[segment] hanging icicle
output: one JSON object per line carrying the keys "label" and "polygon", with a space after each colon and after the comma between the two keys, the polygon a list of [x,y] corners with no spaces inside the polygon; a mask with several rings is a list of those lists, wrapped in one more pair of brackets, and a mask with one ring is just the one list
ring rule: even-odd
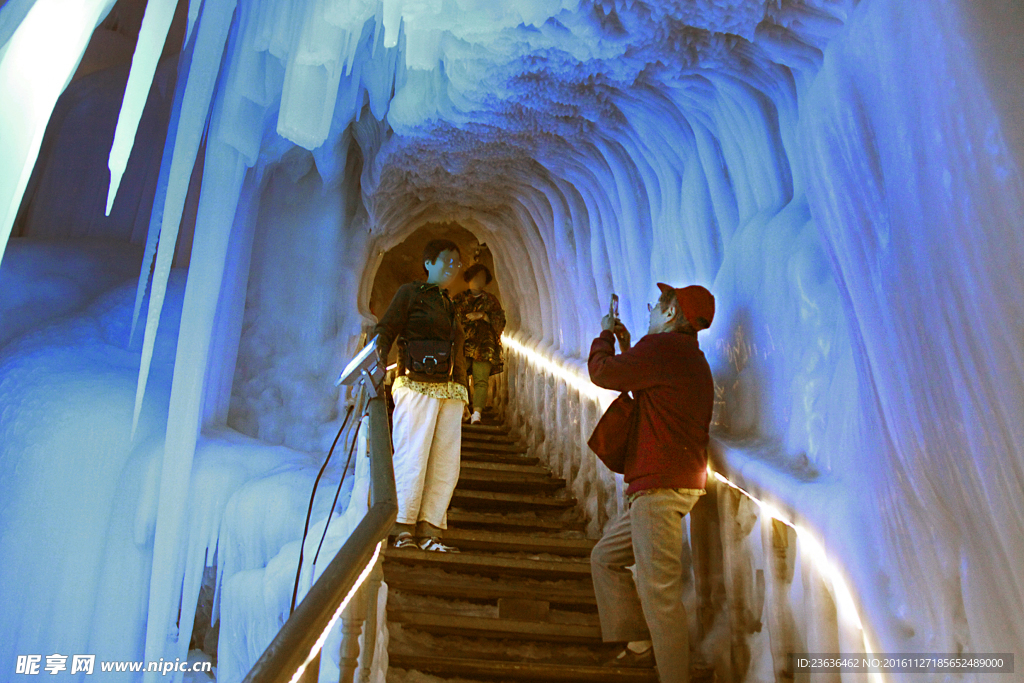
{"label": "hanging icicle", "polygon": [[139,123],[147,101],[148,95],[175,11],[177,0],[149,0],[145,12],[137,42],[108,161],[110,177],[105,213],[109,216],[133,147]]}

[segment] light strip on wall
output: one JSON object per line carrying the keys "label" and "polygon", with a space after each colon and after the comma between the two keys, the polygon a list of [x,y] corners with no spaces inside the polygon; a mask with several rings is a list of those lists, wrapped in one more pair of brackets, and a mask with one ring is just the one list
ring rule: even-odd
{"label": "light strip on wall", "polygon": [[[810,530],[789,520],[775,507],[759,499],[709,467],[707,472],[717,480],[738,491],[752,500],[770,519],[778,521],[794,529],[798,537],[800,553],[805,553],[820,574],[831,584],[837,605],[837,611],[861,632],[866,655],[873,655],[874,651],[864,627],[848,584],[836,565],[828,559],[824,547]],[[872,680],[880,682],[884,680],[880,673],[871,673]]]}
{"label": "light strip on wall", "polygon": [[[866,656],[875,653],[865,630],[849,586],[839,569],[827,557],[824,547],[810,530],[789,520],[775,507],[759,499],[709,467],[709,475],[751,499],[765,515],[794,529],[800,542],[800,551],[805,553],[817,570],[831,584],[837,603],[837,611],[861,632]],[[502,343],[510,350],[522,356],[539,369],[564,381],[585,396],[599,403],[604,410],[614,397],[615,393],[601,389],[555,359],[547,357],[503,334]],[[880,683],[884,681],[882,673],[870,673],[872,681]]]}
{"label": "light strip on wall", "polygon": [[522,356],[535,367],[560,379],[584,396],[598,403],[605,410],[618,393],[595,386],[591,381],[565,365],[524,345],[504,333],[501,338],[504,346]]}
{"label": "light strip on wall", "polygon": [[[293,674],[288,683],[297,683],[309,665],[315,658],[321,650],[331,630],[353,597],[371,573],[379,557],[383,543],[379,541],[369,562],[361,573],[352,587],[340,604],[304,661]],[[370,608],[376,610],[376,605],[371,605]]]}

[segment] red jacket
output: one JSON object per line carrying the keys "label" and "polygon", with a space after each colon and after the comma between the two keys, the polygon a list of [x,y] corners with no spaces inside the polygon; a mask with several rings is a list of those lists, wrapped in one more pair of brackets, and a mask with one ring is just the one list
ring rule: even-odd
{"label": "red jacket", "polygon": [[604,330],[592,344],[588,364],[590,378],[597,386],[622,392],[631,390],[636,401],[636,439],[628,446],[623,478],[628,485],[627,494],[650,488],[705,488],[707,476],[707,448],[713,408],[714,385],[709,366],[695,336],[674,332],[646,335],[629,350],[619,355],[615,354],[613,333]]}

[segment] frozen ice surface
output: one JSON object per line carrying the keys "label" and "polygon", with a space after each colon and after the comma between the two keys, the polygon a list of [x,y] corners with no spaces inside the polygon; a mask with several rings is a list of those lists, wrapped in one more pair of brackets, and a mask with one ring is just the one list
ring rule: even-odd
{"label": "frozen ice surface", "polygon": [[[193,262],[198,275],[175,429],[178,496],[186,473],[209,464],[202,453],[282,447],[316,452],[333,429],[339,397],[326,383],[372,319],[365,305],[381,254],[424,225],[458,221],[491,247],[508,311],[509,330],[524,346],[582,373],[584,357],[613,290],[635,338],[642,334],[655,281],[705,284],[719,297],[716,324],[701,337],[718,385],[715,429],[722,465],[753,490],[818,534],[848,577],[875,644],[886,651],[1005,651],[1024,641],[1021,490],[1024,486],[1021,366],[1022,138],[1018,55],[996,2],[758,2],[545,2],[265,0],[243,3],[229,27],[233,2],[190,3],[193,62],[168,179],[183,193],[210,110],[207,154],[219,155],[203,190],[209,205],[196,244],[225,245],[237,204],[255,229],[248,283],[220,287],[226,267],[220,250]],[[621,484],[582,447],[601,410],[577,385],[513,357],[499,397],[513,424],[583,500],[594,532],[620,505]],[[229,422],[263,445],[222,431],[193,445],[205,371],[233,362],[207,344],[225,328],[209,310],[248,287]],[[197,522],[174,506],[159,524],[167,534],[150,636],[162,643],[183,578],[196,586],[219,512],[200,506],[203,543],[179,543],[174,531]],[[285,583],[286,538],[273,530],[250,537],[231,526],[247,550],[228,555],[231,591]],[[253,636],[233,655],[239,672],[271,628],[257,616],[280,614],[277,590],[229,617]],[[27,157],[21,112],[3,111],[4,130],[18,130],[15,163],[0,166],[20,172]],[[160,431],[155,405],[168,394],[165,375],[143,405],[144,433]],[[5,425],[51,439],[44,428],[15,420],[32,402],[4,414]],[[122,401],[127,363],[105,376],[111,401]],[[165,232],[156,283],[167,277],[173,231]],[[144,538],[155,522],[151,504],[130,526]],[[136,469],[149,473],[158,455],[140,449]],[[279,483],[295,497],[301,476],[281,474]],[[126,548],[140,576],[146,576],[144,552]],[[164,207],[167,225],[177,225],[176,199]],[[155,325],[147,327],[154,360],[160,355]],[[7,355],[29,348],[24,336],[3,349]],[[40,392],[57,384],[40,370]]]}
{"label": "frozen ice surface", "polygon": [[0,350],[8,342],[49,320],[70,314],[113,286],[135,277],[140,254],[137,247],[119,242],[86,239],[56,242],[15,237],[7,244],[7,253],[10,257],[0,268]]}
{"label": "frozen ice surface", "polygon": [[[129,282],[100,296],[84,310],[48,322],[7,344],[0,352],[0,499],[0,583],[19,589],[2,591],[0,655],[6,662],[28,652],[101,653],[111,659],[137,659],[144,630],[150,555],[145,538],[135,541],[137,506],[143,499],[144,479],[158,453],[167,406],[170,366],[175,346],[176,318],[184,282],[183,273],[173,273],[164,331],[155,345],[154,388],[142,410],[137,442],[130,441],[131,409],[139,351],[126,349],[134,284]],[[104,264],[102,257],[84,268],[80,258],[68,258],[58,253],[48,268],[40,268],[35,280],[45,292],[44,272],[60,274],[58,263],[88,274]],[[39,267],[39,256],[21,248],[13,250],[11,262],[25,254]],[[126,264],[134,270],[137,256]],[[66,306],[54,312],[67,315]]]}
{"label": "frozen ice surface", "polygon": [[[0,281],[24,283],[32,288],[3,288],[0,301],[6,335],[16,336],[0,353],[0,500],[0,582],[23,588],[0,595],[0,656],[7,662],[26,652],[94,652],[102,659],[142,659],[163,442],[185,273],[172,271],[161,329],[154,347],[153,378],[134,443],[129,437],[139,345],[126,349],[139,249],[87,241],[61,245],[14,240],[0,275]],[[226,429],[204,435],[199,443],[188,489],[185,571],[189,576],[216,562],[221,581],[265,565],[289,543],[296,550],[278,561],[277,598],[289,599],[308,495],[323,456],[262,443]],[[307,548],[308,574],[346,453],[337,453],[320,486]],[[321,571],[351,530],[353,514],[334,521],[317,564]],[[245,623],[246,631],[275,633],[279,625],[276,615],[254,614]],[[254,596],[235,590],[217,604],[233,614]],[[231,661],[240,643],[222,633],[220,655]],[[74,310],[106,281],[108,289],[81,311]],[[37,317],[18,320],[7,312],[30,308]],[[355,479],[349,477],[338,508],[344,510]],[[198,588],[181,599],[195,604]]]}

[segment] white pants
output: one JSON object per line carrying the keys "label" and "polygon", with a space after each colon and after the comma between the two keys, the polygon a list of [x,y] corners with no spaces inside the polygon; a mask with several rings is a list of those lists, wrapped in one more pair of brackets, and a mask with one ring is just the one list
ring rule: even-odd
{"label": "white pants", "polygon": [[398,504],[397,523],[414,525],[420,521],[425,521],[436,527],[447,529],[447,509],[459,477],[461,454],[461,421],[464,403],[460,400],[429,397],[404,387],[393,389],[394,406],[393,421],[394,466]]}

